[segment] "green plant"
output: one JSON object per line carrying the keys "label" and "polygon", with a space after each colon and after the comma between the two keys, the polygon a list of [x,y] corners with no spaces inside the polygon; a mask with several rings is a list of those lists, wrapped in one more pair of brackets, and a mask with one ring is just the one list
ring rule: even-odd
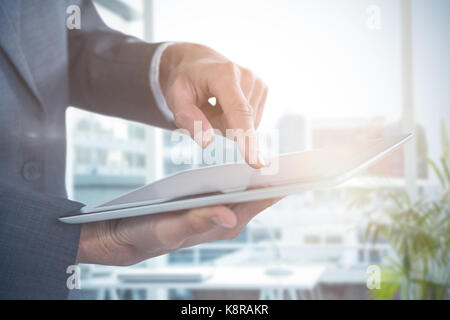
{"label": "green plant", "polygon": [[[441,138],[443,154],[438,164],[425,155],[429,166],[439,179],[440,185],[440,191],[434,196],[421,196],[419,200],[412,202],[406,191],[390,188],[367,189],[359,191],[356,200],[351,203],[351,207],[363,208],[368,218],[365,236],[367,243],[373,244],[382,238],[389,243],[393,253],[385,256],[386,265],[381,266],[381,289],[370,290],[370,295],[376,299],[392,299],[399,292],[402,299],[445,299],[450,282],[450,149],[449,140],[444,124],[441,126]],[[381,207],[376,208],[373,204],[382,199]],[[371,209],[366,209],[369,202]]]}

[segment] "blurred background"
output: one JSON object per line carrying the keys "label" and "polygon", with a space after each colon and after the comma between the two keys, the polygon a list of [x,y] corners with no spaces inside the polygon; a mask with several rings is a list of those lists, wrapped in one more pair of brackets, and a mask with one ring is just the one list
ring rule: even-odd
{"label": "blurred background", "polygon": [[[96,0],[95,4],[104,21],[111,27],[151,42],[174,41],[198,42],[210,46],[237,63],[251,69],[268,84],[270,91],[260,129],[262,133],[277,129],[280,135],[280,152],[285,152],[339,145],[401,132],[413,132],[416,139],[355,179],[338,188],[304,193],[289,197],[256,217],[236,239],[205,244],[182,250],[129,267],[82,266],[82,296],[87,299],[291,299],[448,298],[449,268],[449,171],[448,130],[450,126],[450,2],[446,0],[257,0],[236,1],[178,0]],[[68,132],[67,189],[71,199],[88,204],[96,204],[175,172],[198,166],[172,164],[171,157],[177,145],[170,140],[170,132],[123,120],[94,114],[71,107],[67,113]],[[371,266],[380,267],[381,286],[377,286],[377,272],[371,274]]]}

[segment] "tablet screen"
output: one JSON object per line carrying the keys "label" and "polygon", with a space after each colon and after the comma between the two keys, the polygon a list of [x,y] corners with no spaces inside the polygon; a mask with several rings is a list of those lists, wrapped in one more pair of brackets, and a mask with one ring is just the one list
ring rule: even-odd
{"label": "tablet screen", "polygon": [[254,169],[243,163],[225,164],[184,171],[167,177],[118,197],[95,207],[98,208],[144,202],[148,204],[164,202],[180,198],[211,193],[227,193],[246,190],[263,186],[275,186],[294,183],[305,183],[326,181],[343,175],[402,142],[410,136],[402,135],[393,137],[371,140],[337,148],[327,148],[284,154],[267,160],[268,167],[260,170]]}

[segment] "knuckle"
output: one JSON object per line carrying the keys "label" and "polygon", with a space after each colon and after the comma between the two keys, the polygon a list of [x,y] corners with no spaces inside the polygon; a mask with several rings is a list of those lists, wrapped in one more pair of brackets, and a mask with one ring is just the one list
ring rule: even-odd
{"label": "knuckle", "polygon": [[254,115],[254,111],[252,107],[248,104],[244,104],[240,102],[234,104],[234,108],[232,110],[233,114],[242,117],[253,117]]}
{"label": "knuckle", "polygon": [[173,240],[167,238],[163,236],[158,236],[160,237],[155,237],[157,241],[156,244],[157,244],[159,248],[170,249],[168,250],[175,249],[176,249],[176,245]]}
{"label": "knuckle", "polygon": [[227,61],[219,63],[218,69],[222,76],[223,75],[227,75],[235,77],[238,71],[236,65],[231,61]]}
{"label": "knuckle", "polygon": [[175,124],[178,128],[182,128],[183,126],[183,119],[182,121],[180,117],[177,113],[177,115],[174,115],[174,120]]}
{"label": "knuckle", "polygon": [[244,67],[239,67],[241,78],[248,81],[252,80],[256,77],[255,76],[252,71]]}
{"label": "knuckle", "polygon": [[259,89],[262,94],[266,94],[268,90],[268,86],[267,85],[262,79],[258,78],[257,77],[256,84],[256,85]]}
{"label": "knuckle", "polygon": [[189,215],[188,219],[188,223],[190,230],[194,233],[201,233],[205,231],[205,219],[203,219],[197,216],[192,214],[193,215]]}
{"label": "knuckle", "polygon": [[160,230],[158,221],[155,221],[151,226],[151,230],[150,234],[153,234],[155,243],[157,243],[159,247],[170,250],[174,250],[180,247],[182,243],[180,240],[175,237],[171,235],[166,234],[162,234],[159,230]]}
{"label": "knuckle", "polygon": [[162,238],[164,239],[160,239],[160,242],[163,248],[167,250],[171,250],[172,251],[177,249],[181,247],[182,243],[182,241],[176,241],[173,239],[166,239]]}
{"label": "knuckle", "polygon": [[222,241],[233,240],[229,237],[228,233],[224,233],[220,234],[217,238],[217,240]]}
{"label": "knuckle", "polygon": [[190,118],[190,114],[187,113],[183,111],[179,111],[174,114],[174,121],[177,127],[182,128],[186,127],[188,122]]}
{"label": "knuckle", "polygon": [[236,64],[233,62],[229,60],[230,61],[227,61],[223,64],[225,69],[226,70],[234,72],[236,72],[237,68]]}
{"label": "knuckle", "polygon": [[258,80],[263,91],[263,92],[267,92],[268,90],[269,89],[267,84],[261,79]]}
{"label": "knuckle", "polygon": [[195,93],[190,86],[186,84],[185,80],[179,78],[175,80],[172,84],[169,85],[163,95],[170,109],[174,108],[177,105],[187,100],[191,100],[196,98]]}
{"label": "knuckle", "polygon": [[195,97],[195,91],[193,91],[192,87],[189,85],[187,80],[183,77],[178,77],[169,88],[168,95],[179,102],[192,97]]}
{"label": "knuckle", "polygon": [[183,90],[185,85],[184,86],[184,81],[179,77],[178,77],[168,86],[167,91],[169,95],[175,95],[179,92]]}

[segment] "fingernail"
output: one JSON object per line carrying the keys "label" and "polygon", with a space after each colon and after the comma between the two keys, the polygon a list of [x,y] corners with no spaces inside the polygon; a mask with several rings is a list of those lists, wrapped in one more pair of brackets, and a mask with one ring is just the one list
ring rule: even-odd
{"label": "fingernail", "polygon": [[258,160],[259,164],[263,166],[264,167],[266,167],[266,163],[264,159],[260,153],[258,155]]}
{"label": "fingernail", "polygon": [[207,147],[212,141],[214,137],[214,134],[212,130],[207,130],[203,132],[203,143],[202,141],[203,147]]}
{"label": "fingernail", "polygon": [[216,216],[214,216],[211,218],[215,225],[216,224],[218,226],[226,228],[232,228],[233,226],[224,222],[220,221]]}

